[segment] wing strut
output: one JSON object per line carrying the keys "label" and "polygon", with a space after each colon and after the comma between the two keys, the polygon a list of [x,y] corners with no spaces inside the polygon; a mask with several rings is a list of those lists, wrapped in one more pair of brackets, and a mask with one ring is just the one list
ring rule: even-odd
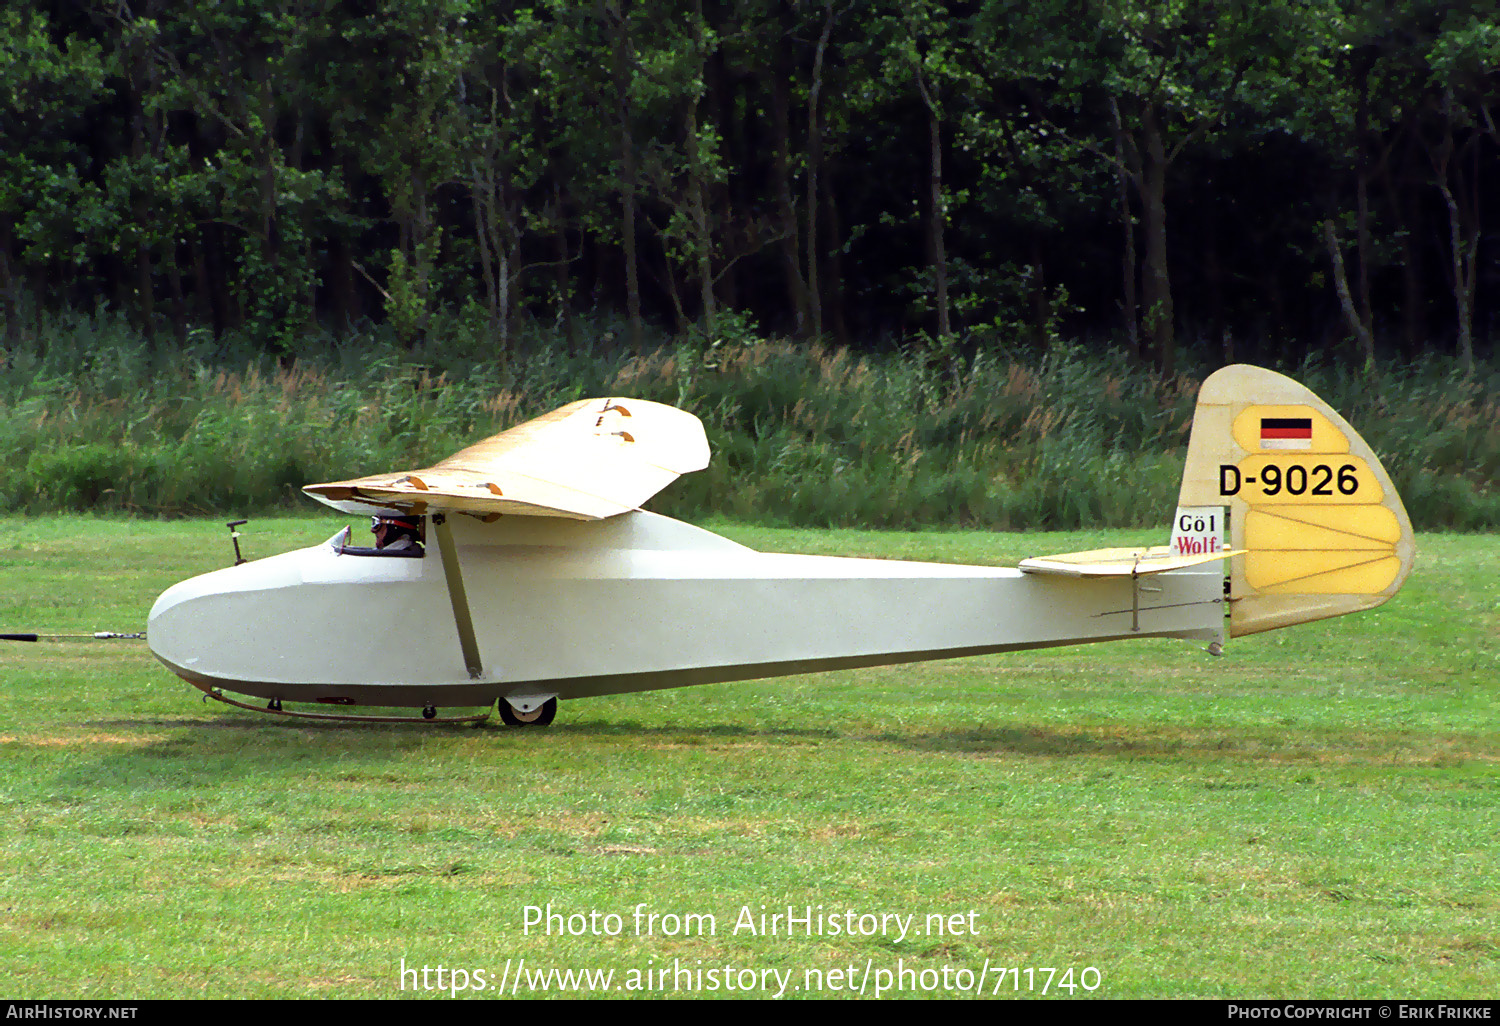
{"label": "wing strut", "polygon": [[478,679],[482,674],[482,665],[456,550],[446,516],[442,514],[435,514],[432,518],[457,630],[467,671],[471,679]]}

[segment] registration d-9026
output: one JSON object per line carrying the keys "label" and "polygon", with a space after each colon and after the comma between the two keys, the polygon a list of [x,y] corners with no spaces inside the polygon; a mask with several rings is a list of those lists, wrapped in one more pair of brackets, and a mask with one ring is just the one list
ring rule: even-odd
{"label": "registration d-9026", "polygon": [[1219,495],[1224,496],[1240,496],[1254,503],[1265,501],[1331,503],[1381,501],[1381,488],[1365,462],[1357,457],[1328,458],[1253,456],[1236,465],[1222,463],[1219,467]]}

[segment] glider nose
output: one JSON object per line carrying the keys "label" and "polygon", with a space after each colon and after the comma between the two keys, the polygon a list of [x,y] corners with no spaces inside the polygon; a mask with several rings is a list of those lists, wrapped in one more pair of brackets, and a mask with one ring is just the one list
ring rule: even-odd
{"label": "glider nose", "polygon": [[190,624],[197,610],[191,608],[203,593],[201,576],[180,582],[170,587],[157,598],[148,615],[148,646],[159,659],[169,662],[181,660],[191,647],[188,643],[193,634]]}
{"label": "glider nose", "polygon": [[202,583],[205,577],[215,577],[211,574],[180,582],[169,588],[158,597],[148,616],[147,638],[149,647],[158,660],[180,676],[190,681],[202,679],[191,669],[200,662],[204,641],[201,630],[194,623],[198,621],[203,594]]}
{"label": "glider nose", "polygon": [[285,585],[296,583],[295,567],[275,558],[222,569],[175,584],[160,595],[148,615],[147,642],[154,655],[176,674],[193,683],[210,683],[234,676],[225,669],[236,662],[249,667],[261,661],[269,650],[263,630],[258,630],[257,599]]}

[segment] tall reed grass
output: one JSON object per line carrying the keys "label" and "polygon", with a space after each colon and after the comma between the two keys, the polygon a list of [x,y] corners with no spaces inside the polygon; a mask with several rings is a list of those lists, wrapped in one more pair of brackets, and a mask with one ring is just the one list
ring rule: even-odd
{"label": "tall reed grass", "polygon": [[[306,506],[300,487],[311,482],[426,465],[485,435],[585,395],[632,395],[682,406],[703,419],[716,454],[708,470],[686,477],[651,502],[658,511],[695,520],[717,513],[748,522],[805,526],[1040,528],[1143,527],[1164,525],[1173,507],[1199,378],[1190,374],[1163,381],[1116,353],[1063,344],[1040,356],[1001,358],[982,353],[937,366],[918,353],[875,356],[743,336],[725,344],[663,346],[640,358],[609,348],[570,355],[545,337],[502,359],[458,345],[408,351],[379,336],[313,342],[295,363],[259,357],[248,342],[192,336],[182,345],[154,349],[116,319],[77,315],[54,322],[34,346],[8,352],[0,370],[0,509],[11,511],[122,510],[148,514],[237,514]],[[1318,364],[1290,370],[1354,423],[1382,457],[1419,528],[1476,530],[1500,528],[1500,367],[1465,376],[1451,362],[1382,367],[1371,380]]]}

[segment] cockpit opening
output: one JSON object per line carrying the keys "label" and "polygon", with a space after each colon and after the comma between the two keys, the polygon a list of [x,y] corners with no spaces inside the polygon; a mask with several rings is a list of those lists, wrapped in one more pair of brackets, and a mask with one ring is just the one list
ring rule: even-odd
{"label": "cockpit opening", "polygon": [[374,536],[375,546],[352,546],[348,544],[352,534],[351,528],[346,526],[330,540],[329,545],[340,555],[362,556],[420,558],[424,555],[426,517],[399,515],[378,515],[371,518],[371,531]]}

